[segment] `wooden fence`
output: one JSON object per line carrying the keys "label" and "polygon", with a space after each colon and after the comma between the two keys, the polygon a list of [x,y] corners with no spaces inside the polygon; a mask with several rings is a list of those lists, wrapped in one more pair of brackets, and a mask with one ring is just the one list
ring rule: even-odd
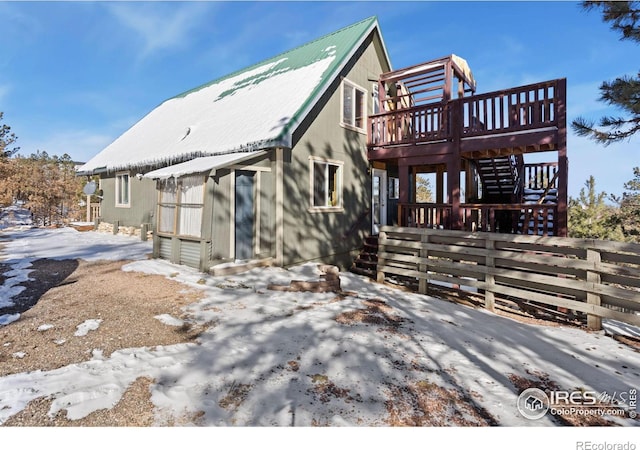
{"label": "wooden fence", "polygon": [[428,294],[430,282],[445,283],[473,288],[484,294],[485,308],[494,311],[496,297],[549,305],[587,314],[587,326],[591,329],[601,329],[601,318],[608,318],[634,325],[640,325],[640,244],[583,239],[491,233],[396,227],[385,226],[381,230],[379,240],[378,267],[378,281],[383,282],[386,275],[397,275],[417,280],[419,293]]}

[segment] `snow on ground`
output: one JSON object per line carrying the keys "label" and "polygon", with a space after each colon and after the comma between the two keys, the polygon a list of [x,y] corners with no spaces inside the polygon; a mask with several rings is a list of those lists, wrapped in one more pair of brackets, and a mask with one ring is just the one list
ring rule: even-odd
{"label": "snow on ground", "polygon": [[0,231],[7,228],[20,229],[28,228],[32,225],[31,212],[27,209],[23,208],[18,205],[13,205],[0,210]]}
{"label": "snow on ground", "polygon": [[[2,274],[6,279],[0,287],[0,307],[5,307],[13,305],[12,298],[21,293],[25,288],[19,285],[29,280],[30,269],[34,260],[43,258],[58,259],[81,259],[89,261],[108,260],[133,260],[146,258],[152,253],[152,245],[150,241],[144,242],[135,237],[129,237],[93,232],[79,232],[72,228],[53,229],[24,227],[13,221],[0,234],[0,244],[4,244],[5,248],[0,255],[0,262],[9,265],[12,269]],[[6,315],[0,315],[0,325],[16,317]]]}
{"label": "snow on ground", "polygon": [[[517,410],[518,391],[509,376],[539,380],[547,378],[567,390],[593,390],[599,393],[622,393],[637,388],[640,380],[640,354],[600,332],[593,333],[570,327],[552,327],[527,324],[427,296],[409,293],[374,283],[349,273],[340,273],[344,294],[283,292],[266,289],[270,283],[287,284],[293,279],[317,279],[319,273],[312,263],[285,270],[277,268],[257,269],[236,276],[214,277],[164,261],[145,259],[151,244],[124,237],[61,229],[36,229],[8,233],[0,255],[19,272],[28,270],[25,263],[35,258],[134,259],[123,270],[163,275],[203,292],[206,298],[186,308],[192,320],[208,327],[197,343],[122,349],[105,358],[97,348],[91,360],[54,370],[15,374],[0,378],[0,424],[38,397],[52,398],[51,416],[64,409],[69,419],[81,418],[101,408],[112,408],[132,382],[141,376],[157,380],[150,395],[160,419],[200,412],[204,425],[293,426],[327,425],[336,426],[385,426],[390,402],[397,400],[397,389],[412,383],[430,383],[451,391],[468,393],[475,404],[492,416],[499,425],[529,427],[555,425],[549,414],[538,420],[525,419]],[[365,304],[383,305],[401,323],[396,328],[383,324],[342,321],[336,319],[364,309]],[[637,420],[610,418],[621,425],[637,425]],[[635,334],[639,330],[619,323],[613,325]],[[173,325],[171,316],[157,318]]]}

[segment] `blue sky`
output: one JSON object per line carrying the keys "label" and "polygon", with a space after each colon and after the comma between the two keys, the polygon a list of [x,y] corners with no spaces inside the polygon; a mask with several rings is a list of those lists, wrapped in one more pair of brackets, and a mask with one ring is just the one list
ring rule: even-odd
{"label": "blue sky", "polygon": [[[574,2],[393,2],[387,1],[365,2],[198,2],[0,2],[3,25],[0,64],[0,110],[18,138],[22,156],[40,150],[59,155],[66,153],[79,162],[88,160],[167,98],[373,15],[377,16],[394,69],[454,53],[468,60],[477,81],[479,93],[563,77],[568,79],[568,120],[580,115],[596,119],[605,114],[617,113],[598,100],[600,82],[624,75],[633,75],[639,71],[640,45],[621,41],[596,11],[585,12]],[[570,196],[576,196],[590,174],[595,176],[598,190],[621,194],[624,182],[633,178],[632,168],[640,165],[640,137],[607,147],[569,135]]]}

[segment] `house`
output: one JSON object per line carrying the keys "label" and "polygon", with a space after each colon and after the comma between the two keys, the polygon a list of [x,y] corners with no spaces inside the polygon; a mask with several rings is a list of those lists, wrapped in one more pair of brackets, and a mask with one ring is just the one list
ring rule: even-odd
{"label": "house", "polygon": [[[567,236],[566,79],[559,79],[477,95],[477,83],[465,59],[451,55],[393,71],[375,16],[165,101],[82,167],[79,174],[100,177],[101,221],[112,224],[115,233],[123,227],[153,228],[154,256],[207,271],[229,261],[288,266],[312,260],[347,267],[355,260],[355,269],[373,276],[377,260],[375,237],[383,225]],[[433,176],[434,202],[417,203],[416,195],[418,179]]]}
{"label": "house", "polygon": [[372,17],[264,61],[171,98],[161,104],[80,168],[79,175],[98,176],[101,199],[101,221],[114,225],[114,233],[121,227],[152,227],[154,256],[207,271],[216,264],[232,261],[261,261],[285,267],[307,261],[319,261],[345,266],[351,263],[366,234],[372,232],[371,197],[371,173],[367,151],[367,117],[379,111],[378,80],[381,74],[392,70],[376,17]]}

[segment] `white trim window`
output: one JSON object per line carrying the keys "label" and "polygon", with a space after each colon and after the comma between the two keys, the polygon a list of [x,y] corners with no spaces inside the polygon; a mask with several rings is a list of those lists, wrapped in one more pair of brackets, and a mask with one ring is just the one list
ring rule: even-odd
{"label": "white trim window", "polygon": [[177,181],[173,177],[158,183],[160,194],[158,206],[158,232],[174,235],[197,237],[201,237],[202,214],[204,199],[204,180],[202,175],[180,177]]}
{"label": "white trim window", "polygon": [[310,158],[311,170],[310,184],[311,192],[311,208],[318,210],[342,210],[343,162],[314,158]]}
{"label": "white trim window", "polygon": [[366,129],[367,94],[366,90],[343,78],[341,92],[341,125],[364,133]]}
{"label": "white trim window", "polygon": [[122,173],[117,173],[115,179],[115,207],[130,207],[131,188],[130,177],[129,173],[124,172]]}

